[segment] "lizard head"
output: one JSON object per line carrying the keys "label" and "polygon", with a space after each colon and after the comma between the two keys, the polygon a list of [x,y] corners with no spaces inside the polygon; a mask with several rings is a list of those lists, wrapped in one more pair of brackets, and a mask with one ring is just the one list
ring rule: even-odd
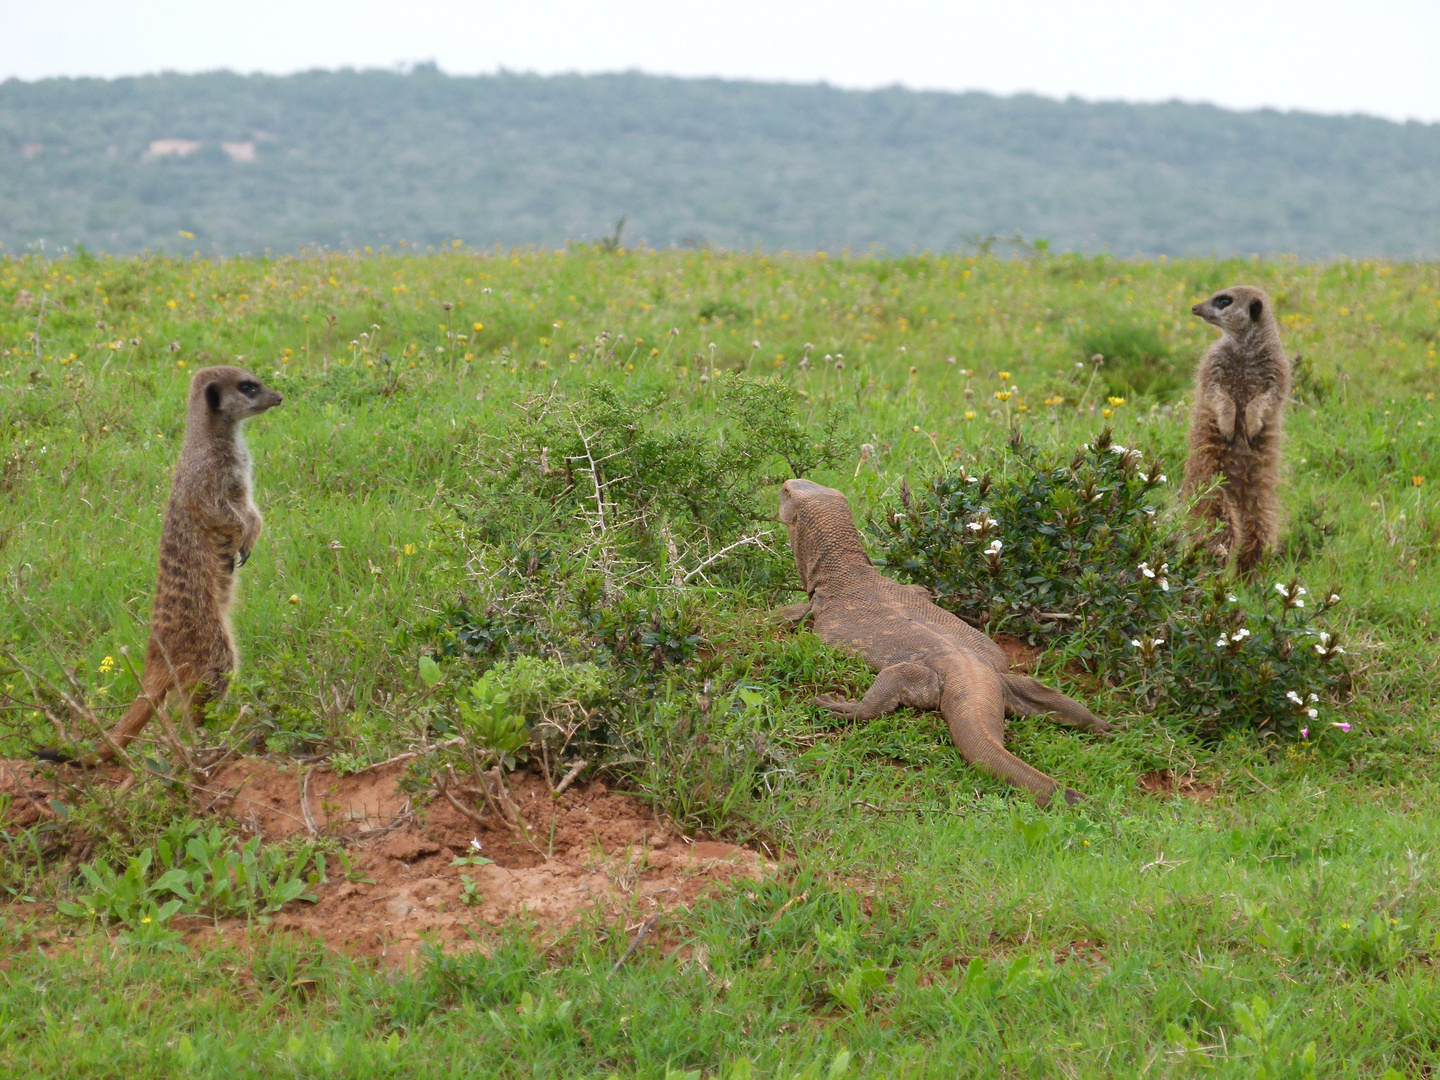
{"label": "lizard head", "polygon": [[790,479],[781,486],[779,497],[779,517],[787,531],[803,589],[811,595],[827,570],[871,564],[855,525],[847,500],[840,491],[803,479]]}

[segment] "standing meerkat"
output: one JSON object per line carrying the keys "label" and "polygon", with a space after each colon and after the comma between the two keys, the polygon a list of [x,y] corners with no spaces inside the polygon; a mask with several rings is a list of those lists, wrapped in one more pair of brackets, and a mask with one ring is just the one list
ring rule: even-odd
{"label": "standing meerkat", "polygon": [[197,370],[190,384],[184,442],[175,470],[161,534],[157,585],[141,692],[96,757],[104,762],[136,738],[169,695],[177,695],[187,720],[193,720],[208,702],[223,695],[239,660],[229,618],[237,571],[247,560],[264,525],[252,498],[252,463],[240,429],[243,421],[281,404],[282,395],[264,386],[253,374],[235,367],[219,366]]}
{"label": "standing meerkat", "polygon": [[[1281,460],[1283,414],[1291,383],[1291,365],[1284,352],[1271,300],[1259,287],[1234,285],[1193,306],[1193,313],[1220,329],[1223,335],[1207,351],[1198,365],[1182,494],[1197,500],[1192,511],[1197,519],[1196,533],[1222,558],[1235,554],[1240,575],[1251,579],[1263,554],[1275,546],[1281,516],[1277,492]],[[1217,475],[1224,484],[1207,492]]]}

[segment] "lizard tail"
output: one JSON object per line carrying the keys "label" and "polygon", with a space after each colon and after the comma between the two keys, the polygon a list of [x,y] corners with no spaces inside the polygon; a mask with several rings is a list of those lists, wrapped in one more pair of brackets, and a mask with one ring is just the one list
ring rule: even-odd
{"label": "lizard tail", "polygon": [[1067,804],[1074,805],[1081,796],[1008,752],[1003,745],[1005,707],[1007,702],[1006,685],[999,674],[977,659],[970,661],[968,657],[961,671],[947,672],[941,699],[941,712],[947,722],[953,741],[965,760],[1016,786],[1033,793],[1041,806],[1047,805],[1057,792],[1063,792]]}

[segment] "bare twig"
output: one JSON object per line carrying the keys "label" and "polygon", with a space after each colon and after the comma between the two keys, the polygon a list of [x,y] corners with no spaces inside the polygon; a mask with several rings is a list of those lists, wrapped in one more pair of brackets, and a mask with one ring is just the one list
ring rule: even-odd
{"label": "bare twig", "polygon": [[579,775],[589,764],[587,760],[581,759],[574,764],[556,786],[553,794],[558,797],[572,784]]}
{"label": "bare twig", "polygon": [[644,923],[626,951],[613,966],[611,973],[613,976],[628,961],[648,934],[653,926],[663,915],[663,911],[652,916]]}
{"label": "bare twig", "polygon": [[681,578],[680,584],[685,584],[707,567],[725,556],[731,551],[742,546],[753,544],[763,544],[764,540],[772,534],[772,530],[766,530],[754,535],[746,536],[727,546],[704,560]]}
{"label": "bare twig", "polygon": [[314,771],[314,766],[304,772],[301,785],[300,804],[306,827],[311,837],[318,837],[318,829],[310,807],[308,792],[311,777]]}

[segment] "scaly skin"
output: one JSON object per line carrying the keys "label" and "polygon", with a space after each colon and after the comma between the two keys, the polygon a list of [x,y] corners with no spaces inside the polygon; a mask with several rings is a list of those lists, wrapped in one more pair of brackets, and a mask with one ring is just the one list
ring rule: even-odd
{"label": "scaly skin", "polygon": [[867,555],[843,493],[803,479],[788,480],[780,491],[780,519],[787,529],[803,588],[810,596],[809,603],[784,609],[783,616],[792,620],[812,616],[814,631],[830,645],[856,651],[878,675],[860,702],[817,697],[816,703],[840,715],[867,721],[905,705],[918,709],[939,709],[955,743],[965,760],[1033,793],[1043,807],[1060,790],[1072,806],[1082,797],[1003,749],[1005,715],[1050,715],[1058,722],[1096,733],[1109,733],[1110,727],[1079,703],[1025,675],[1011,674],[1004,652],[984,634],[932,603],[925,588],[899,584],[876,571]]}

